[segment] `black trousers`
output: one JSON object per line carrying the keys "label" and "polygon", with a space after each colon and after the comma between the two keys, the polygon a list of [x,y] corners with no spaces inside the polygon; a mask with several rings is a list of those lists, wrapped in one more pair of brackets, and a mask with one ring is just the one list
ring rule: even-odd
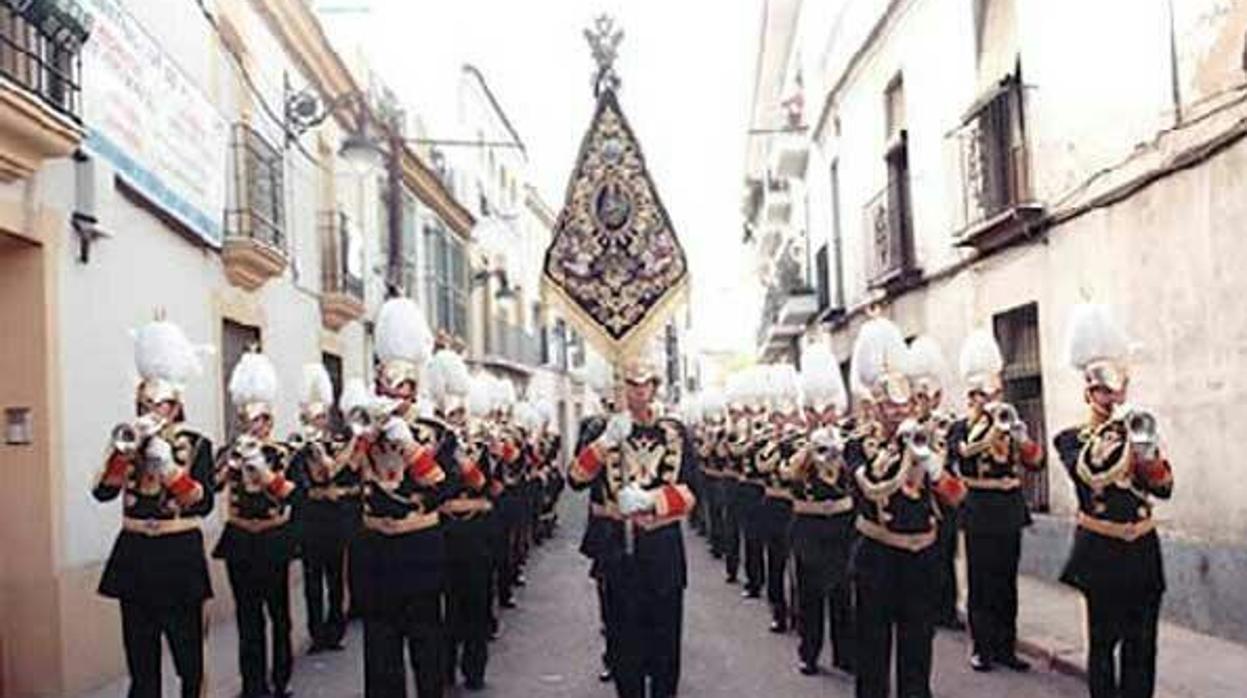
{"label": "black trousers", "polygon": [[488,520],[482,519],[450,522],[447,532],[447,577],[445,599],[447,651],[447,679],[453,681],[455,669],[459,670],[465,680],[471,682],[483,681],[488,657],[488,642],[490,634],[490,581],[492,562],[488,553]]}
{"label": "black trousers", "polygon": [[721,539],[721,549],[724,555],[725,571],[729,578],[734,579],[738,576],[740,564],[740,554],[743,526],[743,518],[741,514],[741,504],[737,493],[738,485],[736,481],[725,478],[723,483],[721,504],[723,517]]}
{"label": "black trousers", "polygon": [[618,627],[619,617],[614,605],[616,600],[608,590],[608,580],[603,576],[598,576],[597,585],[599,607],[604,633],[604,651],[602,656],[603,666],[613,672],[619,652],[619,636]]}
{"label": "black trousers", "polygon": [[938,576],[937,610],[936,614],[937,622],[951,624],[957,619],[958,583],[955,565],[959,531],[957,522],[958,508],[941,505],[942,518],[939,530],[938,544],[941,557]]}
{"label": "black trousers", "polygon": [[754,593],[760,593],[766,583],[766,570],[764,554],[764,539],[761,516],[762,506],[762,487],[754,485],[743,485],[740,492],[741,496],[740,514],[745,553],[744,560],[747,590]]}
{"label": "black trousers", "polygon": [[723,491],[722,478],[706,476],[704,490],[706,498],[705,505],[705,510],[707,521],[707,528],[712,555],[723,555],[723,522],[724,517],[721,502]]}
{"label": "black trousers", "polygon": [[798,650],[800,661],[816,665],[824,644],[825,633],[830,636],[833,666],[852,672],[854,666],[854,622],[851,585],[842,570],[838,575],[831,567],[832,561],[825,556],[816,555],[804,556],[796,557],[796,568],[799,612],[798,619],[800,641]]}
{"label": "black trousers", "polygon": [[645,583],[642,571],[632,564],[624,563],[607,580],[608,611],[613,617],[613,626],[617,636],[617,650],[612,669],[619,698],[672,698],[676,695],[680,673],[683,602],[683,587],[657,591]]}
{"label": "black trousers", "polygon": [[966,544],[968,575],[968,597],[969,620],[973,641],[974,652],[990,660],[1011,657],[1015,652],[1018,605],[1017,580],[1021,540],[1021,531],[988,534],[966,531]]}
{"label": "black trousers", "polygon": [[869,539],[861,539],[855,564],[855,610],[857,617],[856,698],[888,698],[895,636],[896,656],[895,667],[898,689],[897,698],[931,698],[930,681],[935,608],[929,586],[939,559],[934,546],[917,553],[891,548]]}
{"label": "black trousers", "polygon": [[785,574],[791,547],[790,537],[791,531],[792,505],[788,501],[768,496],[761,506],[759,526],[761,530],[763,551],[765,559],[765,575],[768,601],[774,621],[786,627],[788,612]]}
{"label": "black trousers", "polygon": [[442,698],[445,684],[445,670],[443,656],[445,640],[444,635],[440,593],[434,590],[411,594],[403,604],[384,613],[372,613],[364,617],[365,698],[405,698],[407,694],[407,677],[403,652],[406,647],[414,674],[417,698]]}
{"label": "black trousers", "polygon": [[303,545],[302,561],[304,576],[304,594],[307,612],[307,620],[309,635],[315,644],[323,646],[334,646],[342,642],[346,628],[344,602],[344,592],[345,546],[330,544]]}
{"label": "black trousers", "polygon": [[130,679],[128,698],[162,698],[162,658],[161,635],[165,637],[169,645],[175,668],[181,680],[181,697],[186,698],[199,698],[202,688],[204,664],[203,602],[170,605],[123,599],[120,603],[124,646]]}
{"label": "black trousers", "polygon": [[264,696],[269,692],[268,671],[269,650],[266,635],[266,616],[272,631],[271,644],[271,688],[285,688],[290,681],[293,665],[291,632],[292,628],[289,595],[289,562],[269,562],[254,564],[250,561],[227,560],[227,572],[235,602],[235,612],[239,639],[238,651],[243,697]]}
{"label": "black trousers", "polygon": [[[1087,605],[1089,630],[1088,683],[1091,698],[1150,698],[1154,695],[1157,645],[1157,631],[1161,594],[1153,592],[1126,594],[1107,592],[1084,592]],[[1115,660],[1115,652],[1120,652],[1120,668]]]}

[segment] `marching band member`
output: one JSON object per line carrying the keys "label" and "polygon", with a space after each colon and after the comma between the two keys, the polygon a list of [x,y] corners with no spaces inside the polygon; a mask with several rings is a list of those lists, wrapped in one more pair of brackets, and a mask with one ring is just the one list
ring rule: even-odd
{"label": "marching band member", "polygon": [[[304,392],[301,402],[301,430],[291,437],[289,444],[292,451],[291,469],[306,488],[306,495],[296,512],[298,516],[308,629],[312,643],[309,653],[341,649],[346,627],[344,600],[346,549],[358,526],[360,485],[358,474],[351,465],[351,450],[354,445],[332,431],[329,412],[333,404],[333,389],[328,373],[322,364],[310,363],[304,366]],[[356,379],[358,388],[351,389],[363,391],[363,384]]]}
{"label": "marching band member", "polygon": [[490,633],[490,578],[492,567],[492,503],[489,498],[490,472],[485,459],[485,446],[470,433],[467,402],[472,386],[467,367],[460,355],[448,348],[436,352],[427,370],[425,381],[434,404],[436,417],[454,437],[457,447],[453,457],[458,466],[458,475],[451,495],[441,506],[445,529],[447,562],[445,602],[447,637],[447,682],[454,685],[457,671],[462,674],[465,688],[471,691],[483,690],[488,655],[488,641]]}
{"label": "marching band member", "polygon": [[764,485],[764,495],[759,514],[759,523],[766,569],[765,574],[768,603],[771,611],[770,631],[774,633],[787,632],[789,610],[785,584],[785,575],[790,549],[790,532],[793,514],[792,493],[782,478],[781,465],[803,445],[804,435],[799,379],[795,370],[790,364],[766,366],[766,380],[770,405],[770,438],[768,442],[759,444],[755,457],[755,467],[762,476]]}
{"label": "marching band member", "polygon": [[506,609],[515,608],[514,590],[525,583],[522,571],[523,530],[525,513],[525,484],[527,476],[527,451],[524,438],[514,419],[514,407],[517,402],[514,386],[509,380],[499,379],[494,381],[497,428],[497,435],[490,447],[498,480],[501,486],[497,504],[502,529],[498,562],[497,593],[499,606]]}
{"label": "marching band member", "polygon": [[[266,356],[253,349],[243,354],[230,376],[229,393],[237,412],[241,434],[219,455],[216,487],[228,490],[228,519],[212,556],[225,561],[234,600],[239,639],[238,648],[243,698],[286,697],[293,668],[289,590],[289,566],[296,553],[298,540],[291,522],[291,505],[296,483],[287,477],[290,455],[286,446],[273,438],[274,413],[278,384],[275,368]],[[271,684],[269,675],[265,615],[271,627]]]}
{"label": "marching band member", "polygon": [[767,408],[767,388],[762,367],[754,367],[747,371],[745,379],[746,414],[749,427],[749,437],[743,448],[741,474],[738,490],[738,509],[744,541],[746,583],[742,598],[757,599],[766,583],[762,510],[765,496],[765,474],[758,469],[760,453],[769,447],[774,432]]}
{"label": "marching band member", "polygon": [[418,697],[441,697],[444,690],[444,630],[441,601],[445,567],[445,541],[438,511],[447,486],[447,471],[456,467],[443,445],[444,427],[419,417],[416,402],[420,368],[431,350],[431,336],[419,307],[409,298],[391,298],[382,305],[375,326],[376,353],[381,363],[376,381],[378,398],[357,423],[362,432],[357,452],[363,476],[363,528],[350,550],[351,588],[364,619],[365,698],[388,698],[406,696],[405,645],[410,655]]}
{"label": "marching band member", "polygon": [[727,520],[725,494],[725,476],[723,458],[719,450],[724,437],[726,410],[723,393],[717,390],[706,390],[701,397],[702,424],[698,433],[697,448],[703,476],[706,499],[703,505],[706,511],[711,553],[716,560],[724,557]]}
{"label": "marching band member", "polygon": [[852,566],[856,587],[857,636],[856,695],[860,698],[887,698],[889,690],[893,637],[895,633],[898,696],[929,696],[936,599],[929,584],[938,573],[939,555],[936,543],[940,522],[937,498],[955,504],[964,494],[964,485],[944,468],[943,459],[926,428],[912,418],[911,389],[904,371],[908,351],[898,328],[886,319],[874,317],[861,328],[854,351],[862,386],[872,390],[882,440],[864,446],[865,463],[855,470],[859,511],[855,527],[862,536],[853,553]]}
{"label": "marching band member", "polygon": [[[946,448],[952,421],[951,414],[939,410],[948,376],[948,366],[940,346],[929,336],[918,336],[909,343],[909,373],[912,387],[916,416],[920,423],[928,425],[935,440],[947,454],[947,462],[953,472],[958,472],[956,455]],[[958,542],[958,516],[959,508],[940,502],[942,524],[939,530],[939,546],[941,559],[938,582],[940,593],[938,598],[937,625],[954,630],[965,630],[957,614],[958,585],[955,564]]]}
{"label": "marching band member", "polygon": [[846,469],[837,421],[847,408],[847,398],[840,373],[830,351],[825,345],[817,344],[807,349],[802,358],[801,384],[805,408],[806,434],[801,448],[792,453],[783,466],[782,474],[793,494],[794,521],[792,531],[792,544],[795,556],[798,595],[799,671],[806,675],[818,674],[818,659],[822,651],[825,629],[829,631],[834,667],[853,673],[854,659],[852,597],[848,574],[848,558],[853,536],[854,508],[852,496],[852,474]]}
{"label": "marching band member", "polygon": [[[1159,444],[1155,417],[1146,410],[1126,405],[1129,380],[1126,337],[1105,306],[1083,304],[1073,310],[1068,341],[1069,362],[1084,375],[1084,399],[1089,408],[1085,423],[1060,432],[1053,441],[1076,491],[1079,509],[1073,547],[1060,579],[1083,593],[1086,602],[1089,644],[1088,683],[1091,698],[1150,698],[1154,693],[1158,614],[1165,585],[1160,543],[1152,513],[1152,498],[1169,499],[1173,486],[1173,471]],[[1120,650],[1120,668],[1114,655]]]}
{"label": "marching band member", "polygon": [[728,376],[726,389],[727,411],[726,433],[716,446],[716,454],[723,470],[723,503],[724,521],[723,542],[726,582],[734,585],[737,581],[740,564],[741,548],[744,531],[746,498],[742,492],[745,466],[745,461],[748,456],[748,446],[750,423],[746,402],[745,374],[741,372]]}
{"label": "marching band member", "polygon": [[1017,671],[1029,670],[1029,664],[1016,656],[1017,581],[1022,529],[1032,522],[1022,491],[1022,470],[1040,468],[1044,449],[1032,441],[1014,406],[1001,402],[1002,386],[999,373],[1003,367],[1001,352],[990,330],[978,329],[965,340],[959,362],[968,402],[966,418],[953,424],[948,442],[954,453],[960,473],[969,490],[960,515],[965,532],[969,595],[969,623],[974,646],[970,662],[975,671],[988,671],[997,663]]}
{"label": "marching band member", "polygon": [[598,433],[587,434],[568,475],[573,483],[596,490],[603,516],[610,519],[598,559],[606,574],[608,601],[619,647],[611,668],[620,698],[646,697],[646,679],[650,680],[649,696],[671,698],[676,694],[680,671],[683,598],[687,575],[680,522],[696,504],[687,484],[695,459],[688,433],[678,419],[656,416],[655,397],[660,375],[647,360],[632,359],[623,369],[624,405],[607,419]]}
{"label": "marching band member", "polygon": [[103,503],[122,496],[123,525],[106,564],[98,588],[100,595],[119,600],[131,698],[158,698],[161,694],[161,635],[168,642],[184,696],[200,696],[204,684],[203,604],[212,594],[200,523],[213,510],[213,455],[211,442],[186,424],[182,399],[186,381],[201,371],[196,351],[179,327],[162,319],[145,325],[135,332],[135,364],[140,377],[135,396],[136,421],[115,427],[104,468],[93,484],[92,495]]}

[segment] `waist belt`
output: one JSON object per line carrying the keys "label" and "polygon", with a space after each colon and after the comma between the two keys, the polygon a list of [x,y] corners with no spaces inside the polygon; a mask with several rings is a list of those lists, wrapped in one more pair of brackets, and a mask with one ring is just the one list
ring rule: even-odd
{"label": "waist belt", "polygon": [[437,525],[440,521],[438,511],[423,513],[413,513],[400,518],[393,518],[369,515],[363,517],[364,528],[386,535],[399,535],[423,530]]}
{"label": "waist belt", "polygon": [[884,526],[859,516],[856,522],[856,528],[863,535],[884,545],[910,552],[918,552],[934,544],[937,538],[937,534],[935,530],[919,533],[901,533],[892,531]]}
{"label": "waist belt", "polygon": [[781,499],[792,500],[793,496],[790,490],[782,487],[768,487],[765,488],[765,496],[767,497]]}
{"label": "waist belt", "polygon": [[358,486],[320,486],[314,487],[308,489],[308,497],[313,500],[335,502],[345,498],[358,497],[362,489]]}
{"label": "waist belt", "polygon": [[1116,522],[1099,518],[1080,512],[1076,518],[1079,527],[1096,534],[1128,542],[1133,542],[1156,530],[1155,520],[1150,518],[1132,522]]}
{"label": "waist belt", "polygon": [[843,497],[835,500],[815,501],[804,500],[798,499],[794,500],[794,513],[802,515],[831,516],[848,512],[854,508],[852,497]]}
{"label": "waist belt", "polygon": [[720,478],[724,476],[724,472],[721,470],[702,467],[702,471],[705,476],[713,478]]}
{"label": "waist belt", "polygon": [[620,522],[631,520],[635,526],[647,531],[651,531],[663,528],[680,520],[682,516],[671,516],[659,517],[651,513],[634,515],[630,517],[625,517],[615,504],[605,504],[591,503],[591,515]]}
{"label": "waist belt", "polygon": [[1022,480],[1017,477],[1012,476],[1001,478],[987,478],[963,477],[962,479],[969,489],[976,490],[999,491],[1010,491],[1018,489],[1022,486]]}
{"label": "waist belt", "polygon": [[291,513],[287,510],[278,516],[257,519],[245,518],[231,515],[227,522],[230,525],[250,533],[262,533],[276,528],[289,522]]}
{"label": "waist belt", "polygon": [[153,537],[182,533],[199,529],[201,521],[197,518],[150,519],[131,517],[123,517],[122,530]]}
{"label": "waist belt", "polygon": [[444,502],[439,509],[439,511],[453,515],[459,515],[468,516],[490,512],[494,506],[489,500],[473,498],[456,498]]}

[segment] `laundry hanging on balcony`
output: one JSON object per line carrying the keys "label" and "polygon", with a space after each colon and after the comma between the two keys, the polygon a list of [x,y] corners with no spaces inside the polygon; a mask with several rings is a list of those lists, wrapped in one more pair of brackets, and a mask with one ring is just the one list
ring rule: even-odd
{"label": "laundry hanging on balcony", "polygon": [[641,148],[620,107],[616,93],[620,82],[613,69],[614,53],[621,35],[608,20],[599,19],[594,32],[586,32],[599,67],[595,84],[597,103],[591,124],[584,138],[543,265],[542,297],[561,306],[595,348],[614,363],[642,348],[644,342],[656,333],[687,296],[689,277],[685,254],[645,164]]}

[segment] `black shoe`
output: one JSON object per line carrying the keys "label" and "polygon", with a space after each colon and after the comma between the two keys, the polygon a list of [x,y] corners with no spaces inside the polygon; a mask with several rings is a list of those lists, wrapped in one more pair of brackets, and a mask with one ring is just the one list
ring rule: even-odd
{"label": "black shoe", "polygon": [[485,686],[484,680],[479,678],[473,678],[471,679],[466,679],[463,685],[466,691],[476,692],[484,690]]}
{"label": "black shoe", "polygon": [[990,672],[993,668],[992,662],[980,654],[975,653],[970,658],[970,665],[973,670],[977,672]]}
{"label": "black shoe", "polygon": [[726,576],[725,581],[728,584],[738,584],[737,576],[734,574],[730,574]]}
{"label": "black shoe", "polygon": [[851,676],[855,674],[855,669],[852,663],[848,662],[837,661],[832,664],[835,668]]}
{"label": "black shoe", "polygon": [[518,575],[515,580],[515,585],[519,587],[526,587],[526,577],[523,575]]}
{"label": "black shoe", "polygon": [[819,674],[819,669],[816,663],[802,661],[799,663],[798,670],[800,674],[807,676],[813,676]]}
{"label": "black shoe", "polygon": [[742,592],[742,598],[751,599],[756,599],[760,598],[760,591],[748,589]]}
{"label": "black shoe", "polygon": [[1018,672],[1028,672],[1031,667],[1030,663],[1013,654],[1001,657],[997,657],[995,661],[999,664],[1012,670]]}
{"label": "black shoe", "polygon": [[603,683],[607,683],[613,680],[613,675],[610,669],[607,668],[602,670],[598,675],[598,680]]}
{"label": "black shoe", "polygon": [[711,554],[713,559],[718,560],[722,559],[723,558],[723,554],[721,552],[717,551],[712,551]]}
{"label": "black shoe", "polygon": [[271,694],[272,698],[292,698],[293,694],[288,688],[284,687],[280,687],[274,689]]}
{"label": "black shoe", "polygon": [[319,642],[313,642],[306,652],[307,655],[314,655],[318,654],[327,650],[326,646]]}
{"label": "black shoe", "polygon": [[954,617],[953,618],[941,620],[936,623],[937,627],[954,631],[965,631],[967,627],[965,623],[958,618]]}
{"label": "black shoe", "polygon": [[515,602],[511,599],[507,599],[499,602],[499,607],[506,609],[513,609],[517,607]]}
{"label": "black shoe", "polygon": [[769,627],[770,632],[778,634],[782,634],[787,632],[787,626],[785,622],[780,620],[773,620]]}

